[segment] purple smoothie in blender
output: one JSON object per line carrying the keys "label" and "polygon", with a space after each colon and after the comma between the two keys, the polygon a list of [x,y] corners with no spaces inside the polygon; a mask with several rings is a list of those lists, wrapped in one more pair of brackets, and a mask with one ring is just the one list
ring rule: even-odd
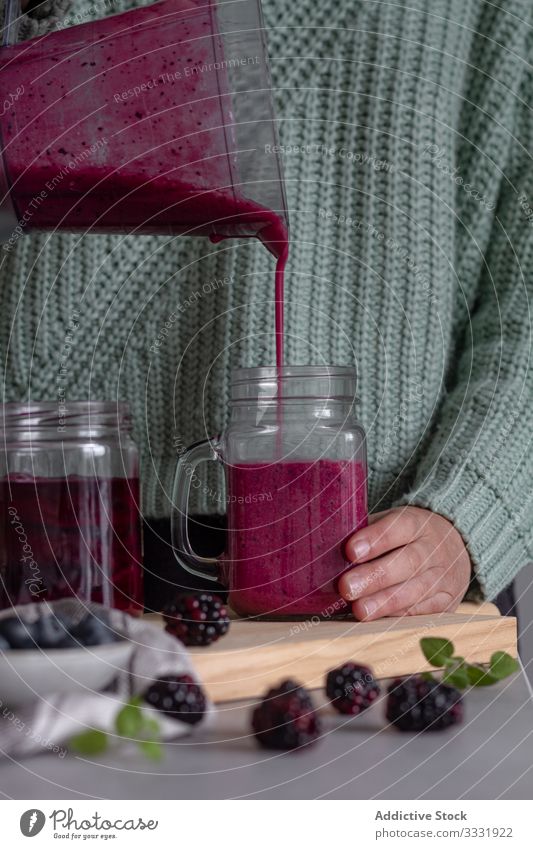
{"label": "purple smoothie in blender", "polygon": [[0,118],[5,177],[17,217],[24,230],[64,230],[86,232],[187,233],[217,237],[258,235],[277,256],[287,239],[281,174],[277,157],[261,155],[261,162],[249,159],[250,140],[257,149],[276,139],[268,91],[252,92],[253,85],[264,86],[269,77],[258,3],[221,4],[193,0],[163,0],[157,3],[64,29],[0,49],[0,83],[4,92],[22,91]]}
{"label": "purple smoothie in blender", "polygon": [[190,234],[218,239],[235,236],[257,236],[277,258],[275,303],[277,364],[283,365],[283,287],[288,248],[286,205],[279,157],[265,152],[276,147],[277,138],[270,93],[270,80],[259,0],[221,4],[199,0],[163,0],[131,11],[63,29],[0,48],[0,84],[5,92],[18,92],[0,116],[0,236],[10,250],[22,233],[39,230],[86,232]]}

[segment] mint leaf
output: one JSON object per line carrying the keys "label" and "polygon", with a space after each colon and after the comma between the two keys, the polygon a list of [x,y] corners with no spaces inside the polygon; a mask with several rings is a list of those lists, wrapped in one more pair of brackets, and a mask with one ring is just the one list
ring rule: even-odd
{"label": "mint leaf", "polygon": [[100,730],[95,729],[83,732],[70,739],[69,747],[80,754],[89,755],[99,754],[106,750],[108,743],[108,739],[106,733]]}
{"label": "mint leaf", "polygon": [[[142,697],[136,696],[131,699],[120,709],[115,718],[115,729],[119,737],[135,741],[145,756],[153,760],[159,760],[162,756],[162,749],[157,739],[160,729],[159,723],[152,716],[145,716],[140,706],[143,702]],[[72,750],[85,755],[93,755],[101,753],[107,749],[109,741],[108,735],[102,730],[93,729],[82,733],[72,738],[69,745]]]}
{"label": "mint leaf", "polygon": [[123,707],[118,713],[115,719],[115,726],[117,733],[121,736],[129,738],[135,738],[139,736],[143,726],[143,718],[141,710],[139,706],[130,702]]}
{"label": "mint leaf", "polygon": [[515,672],[519,670],[519,666],[518,661],[505,652],[501,651],[496,651],[491,657],[489,673],[498,680],[504,679]]}
{"label": "mint leaf", "polygon": [[437,667],[441,667],[446,665],[448,659],[452,658],[454,651],[453,643],[446,639],[435,637],[425,637],[420,639],[420,644],[422,651],[428,662]]}
{"label": "mint leaf", "polygon": [[482,667],[475,665],[466,665],[469,682],[472,686],[489,686],[497,683],[498,679],[494,676],[489,671]]}
{"label": "mint leaf", "polygon": [[[433,637],[425,637],[420,640],[420,645],[425,658],[434,666],[443,668],[442,682],[463,689],[469,686],[490,686],[505,678],[518,670],[519,666],[518,661],[505,652],[501,651],[494,652],[488,668],[477,664],[467,664],[462,656],[454,656],[454,647],[452,642],[445,638]],[[434,680],[430,674],[424,673],[425,680]]]}
{"label": "mint leaf", "polygon": [[422,673],[421,672],[421,677],[425,680],[429,682],[432,682],[436,680],[432,674],[431,672],[427,671]]}
{"label": "mint leaf", "polygon": [[155,761],[161,760],[162,756],[162,750],[161,746],[158,741],[150,740],[142,740],[137,743],[139,747],[145,756]]}
{"label": "mint leaf", "polygon": [[160,730],[160,725],[156,720],[151,717],[147,717],[143,715],[143,721],[142,730],[148,737],[157,736]]}
{"label": "mint leaf", "polygon": [[464,663],[463,659],[457,658],[455,664],[449,665],[446,669],[442,678],[442,682],[456,687],[460,689],[464,689],[468,687],[470,683],[466,666]]}

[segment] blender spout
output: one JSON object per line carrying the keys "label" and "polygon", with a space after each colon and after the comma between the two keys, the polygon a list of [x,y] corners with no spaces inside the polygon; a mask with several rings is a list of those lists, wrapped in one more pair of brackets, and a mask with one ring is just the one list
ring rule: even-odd
{"label": "blender spout", "polygon": [[2,46],[9,46],[17,43],[19,32],[19,27],[23,11],[27,4],[27,0],[12,0],[6,0],[5,5],[4,19],[2,35]]}
{"label": "blender spout", "polygon": [[0,154],[0,245],[6,244],[12,236],[18,224],[18,221],[12,199],[5,169],[3,154]]}

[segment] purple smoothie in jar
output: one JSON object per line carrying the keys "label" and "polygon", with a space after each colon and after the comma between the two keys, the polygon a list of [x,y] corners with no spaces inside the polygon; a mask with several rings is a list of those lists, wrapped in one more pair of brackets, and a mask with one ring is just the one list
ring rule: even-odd
{"label": "purple smoothie in jar", "polygon": [[319,460],[312,462],[283,462],[268,464],[238,464],[228,468],[228,489],[229,493],[228,518],[229,536],[227,548],[230,553],[226,558],[230,590],[229,604],[240,615],[274,617],[309,614],[329,617],[350,612],[339,598],[336,582],[347,566],[343,549],[347,536],[367,524],[366,481],[366,467],[358,461]]}
{"label": "purple smoothie in jar", "polygon": [[50,601],[68,597],[97,602],[137,615],[143,612],[143,581],[138,459],[137,449],[131,437],[131,422],[126,404],[101,402],[70,402],[66,411],[49,402],[27,404],[6,404],[1,406],[0,428],[5,448],[0,460],[0,609],[23,603]]}
{"label": "purple smoothie in jar", "polygon": [[[223,582],[229,589],[229,605],[241,616],[272,618],[330,617],[349,614],[350,608],[338,595],[338,579],[348,565],[344,555],[344,544],[349,536],[367,523],[366,433],[355,416],[357,379],[355,367],[328,365],[286,365],[235,369],[232,373],[230,422],[222,434],[191,446],[179,457],[173,491],[172,534],[174,553],[179,563],[192,574]],[[192,548],[188,533],[187,518],[192,479],[199,486],[198,468],[208,460],[221,461],[225,470],[228,531],[225,552],[221,558],[200,557]]]}
{"label": "purple smoothie in jar", "polygon": [[143,609],[140,526],[138,513],[139,495],[139,479],[102,479],[74,477],[56,479],[15,477],[0,480],[0,608],[38,601],[50,601],[71,596],[100,603],[138,615]]}

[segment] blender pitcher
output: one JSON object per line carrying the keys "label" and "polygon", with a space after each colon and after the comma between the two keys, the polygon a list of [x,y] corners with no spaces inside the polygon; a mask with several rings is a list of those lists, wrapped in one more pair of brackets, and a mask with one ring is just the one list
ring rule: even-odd
{"label": "blender pitcher", "polygon": [[210,236],[213,240],[233,236],[259,236],[275,254],[280,243],[286,241],[287,217],[280,157],[269,152],[277,143],[260,0],[218,3],[214,0],[166,0],[74,26],[68,26],[22,42],[17,40],[20,0],[7,0],[0,60],[0,84],[4,100],[0,115],[0,240],[7,250],[21,234],[34,230],[82,232],[188,234]]}

